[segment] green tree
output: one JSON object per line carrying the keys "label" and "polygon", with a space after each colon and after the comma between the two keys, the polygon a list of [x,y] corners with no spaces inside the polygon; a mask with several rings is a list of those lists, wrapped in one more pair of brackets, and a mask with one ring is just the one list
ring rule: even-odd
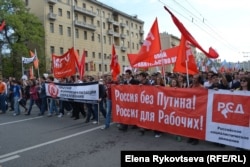
{"label": "green tree", "polygon": [[[26,8],[23,0],[0,0],[0,20],[5,20],[6,24],[4,29],[0,35],[0,46],[2,51],[6,50],[10,52],[9,56],[5,57],[5,59],[8,58],[9,60],[0,61],[2,69],[3,76],[6,77],[8,76],[4,74],[6,74],[20,78],[22,75],[22,66],[21,57],[30,57],[29,51],[36,49],[38,53],[39,64],[39,69],[44,72],[45,66],[45,58],[39,53],[43,52],[44,44],[44,30],[43,26],[41,22],[35,15],[31,14],[27,8]],[[31,65],[24,65],[27,70]],[[2,63],[6,62],[7,67]]]}

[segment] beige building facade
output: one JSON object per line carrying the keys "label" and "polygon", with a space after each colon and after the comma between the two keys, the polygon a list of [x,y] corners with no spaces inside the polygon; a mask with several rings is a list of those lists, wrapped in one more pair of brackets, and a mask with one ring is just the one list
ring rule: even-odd
{"label": "beige building facade", "polygon": [[144,29],[143,31],[144,22],[135,16],[132,16],[102,3],[96,0],[25,0],[26,6],[30,11],[40,19],[44,26],[45,32],[45,46],[46,68],[49,72],[51,65],[51,54],[60,55],[66,52],[69,48],[74,47],[81,57],[84,49],[87,56],[85,66],[85,75],[93,75],[91,74],[100,75],[110,73],[110,65],[112,49],[112,44],[115,45],[119,63],[123,69],[127,66],[129,66],[129,62],[127,56],[128,53],[137,53],[143,43],[144,35]]}

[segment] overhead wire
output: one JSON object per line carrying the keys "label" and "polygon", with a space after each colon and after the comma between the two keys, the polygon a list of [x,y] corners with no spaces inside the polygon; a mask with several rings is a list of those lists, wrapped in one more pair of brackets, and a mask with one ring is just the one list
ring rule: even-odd
{"label": "overhead wire", "polygon": [[[208,37],[213,37],[213,38],[222,42],[225,46],[231,50],[239,52],[239,49],[236,47],[232,45],[217,32],[213,27],[208,24],[205,23],[209,21],[203,17],[204,16],[187,1],[189,0],[186,0],[187,4],[195,11],[201,16],[199,17],[188,9],[175,0],[171,0],[176,4],[175,8],[170,5],[169,1],[166,1],[169,3],[167,4],[161,0],[157,0],[161,3],[169,8],[176,13],[190,22],[205,32],[210,36]],[[179,12],[176,8],[178,7],[181,12]],[[188,15],[189,17],[185,16]]]}

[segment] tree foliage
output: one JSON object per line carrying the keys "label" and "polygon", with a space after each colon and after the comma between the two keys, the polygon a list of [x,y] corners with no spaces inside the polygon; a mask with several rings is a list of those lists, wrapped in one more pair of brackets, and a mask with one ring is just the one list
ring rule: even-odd
{"label": "tree foliage", "polygon": [[[2,51],[9,51],[10,53],[8,57],[11,63],[8,67],[2,64],[3,70],[2,72],[4,77],[9,77],[4,74],[6,74],[20,78],[22,74],[22,66],[21,57],[30,57],[29,51],[36,49],[38,53],[39,63],[41,69],[45,68],[45,60],[44,56],[39,55],[40,51],[44,48],[44,30],[43,26],[41,22],[35,15],[30,13],[28,9],[26,8],[23,0],[0,0],[0,20],[5,20],[6,24],[4,29],[0,35],[0,46]],[[23,65],[26,69],[32,65]],[[5,59],[2,63],[6,62],[9,65]]]}

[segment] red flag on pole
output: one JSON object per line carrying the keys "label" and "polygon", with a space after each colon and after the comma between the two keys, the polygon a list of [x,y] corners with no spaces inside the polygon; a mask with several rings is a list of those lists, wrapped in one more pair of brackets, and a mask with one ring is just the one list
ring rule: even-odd
{"label": "red flag on pole", "polygon": [[151,59],[154,59],[154,54],[159,53],[161,49],[161,46],[159,34],[158,23],[157,18],[156,18],[145,40],[142,45],[140,50],[135,59],[130,59],[129,53],[128,56],[131,66],[133,66],[135,64],[151,57]]}
{"label": "red flag on pole", "polygon": [[34,54],[31,50],[30,53],[30,55],[31,57],[36,56],[36,57],[33,62],[35,69],[38,69],[39,64],[39,60],[38,59],[36,49]]}
{"label": "red flag on pole", "polygon": [[186,39],[188,41],[193,45],[202,51],[207,57],[212,58],[218,58],[219,56],[219,54],[211,47],[209,48],[209,52],[205,51],[195,39],[188,31],[184,26],[175,16],[165,5],[164,7],[166,11],[167,9],[167,11],[171,16],[174,23],[177,27],[181,33]]}
{"label": "red flag on pole", "polygon": [[5,21],[4,19],[0,26],[0,30],[1,32],[4,28],[6,24],[5,25]]}
{"label": "red flag on pole", "polygon": [[85,69],[85,50],[83,50],[83,54],[80,62],[79,63],[78,68],[79,66],[79,71],[80,79],[81,81],[84,75]]}
{"label": "red flag on pole", "polygon": [[115,81],[117,81],[117,77],[120,73],[120,66],[118,62],[118,57],[116,53],[114,43],[112,46],[112,55],[110,67],[112,76],[112,79]]}
{"label": "red flag on pole", "polygon": [[192,51],[190,47],[190,45],[188,41],[186,40],[184,36],[182,36],[179,47],[179,52],[178,50],[177,58],[173,71],[175,72],[179,72],[189,74],[195,74],[199,73],[197,67],[194,56],[193,57]]}

